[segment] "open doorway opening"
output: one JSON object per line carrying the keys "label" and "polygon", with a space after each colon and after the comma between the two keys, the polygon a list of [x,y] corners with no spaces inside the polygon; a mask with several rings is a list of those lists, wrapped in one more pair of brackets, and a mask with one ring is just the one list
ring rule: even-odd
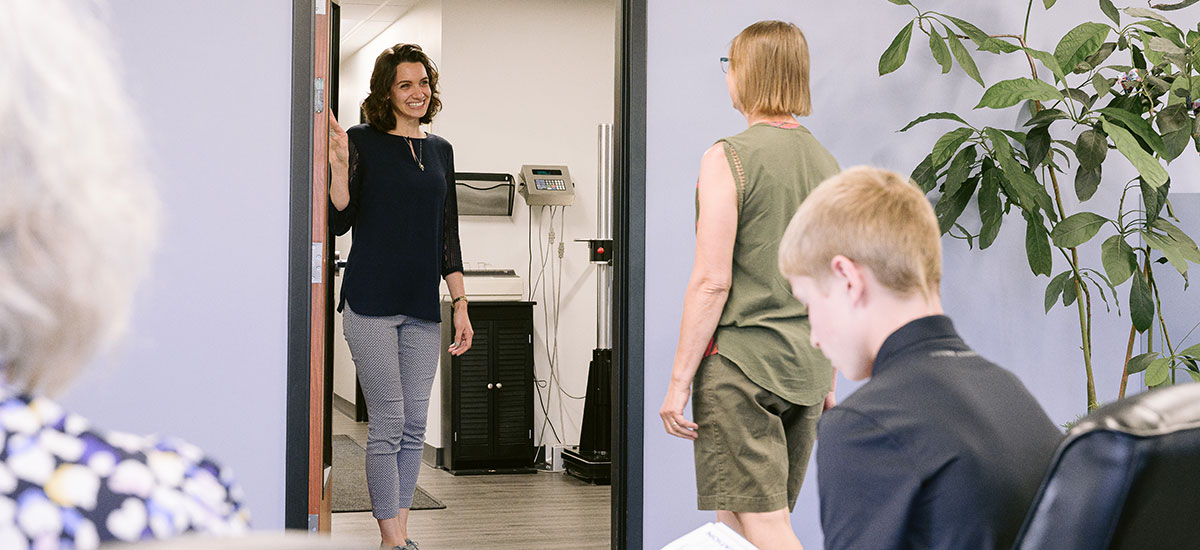
{"label": "open doorway opening", "polygon": [[[366,95],[376,55],[397,43],[418,43],[440,68],[443,110],[426,130],[451,142],[459,178],[460,230],[465,280],[479,362],[490,377],[486,391],[455,375],[446,353],[433,382],[418,495],[408,521],[409,530],[421,543],[442,547],[495,547],[497,535],[524,547],[609,548],[611,489],[603,484],[610,466],[599,459],[566,475],[562,455],[589,438],[585,426],[589,380],[590,367],[611,321],[603,291],[603,253],[597,262],[595,245],[577,241],[606,237],[597,219],[611,219],[602,190],[606,137],[600,126],[614,123],[617,0],[488,2],[484,0],[343,0],[334,8],[337,50],[330,55],[337,69],[330,77],[331,104],[344,128],[360,122],[359,105]],[[360,462],[367,435],[366,412],[351,356],[342,336],[341,315],[331,315],[330,400],[334,537],[352,544],[377,542],[379,531],[369,509],[359,512],[367,489]],[[474,418],[482,430],[521,434],[521,442],[494,432],[477,445],[465,445]],[[512,201],[507,209],[474,211],[467,207],[463,196],[473,196],[490,207]],[[353,233],[337,238],[333,247],[344,260],[353,246]],[[535,178],[544,180],[541,191],[573,191],[569,206],[562,197],[538,196]],[[521,392],[500,372],[506,368],[517,381],[528,374],[528,390]],[[358,491],[358,505],[339,503],[339,494]],[[341,277],[334,276],[330,304],[336,304]],[[515,192],[524,171],[528,198]],[[617,412],[604,406],[602,426]]]}

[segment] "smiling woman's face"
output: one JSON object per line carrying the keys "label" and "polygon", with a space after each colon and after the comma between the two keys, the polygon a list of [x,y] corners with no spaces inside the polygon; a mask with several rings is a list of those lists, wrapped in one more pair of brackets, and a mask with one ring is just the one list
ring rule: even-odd
{"label": "smiling woman's face", "polygon": [[389,98],[396,116],[411,119],[421,119],[428,111],[431,94],[430,81],[425,68],[423,64],[418,62],[402,62],[397,65],[395,80],[389,94]]}

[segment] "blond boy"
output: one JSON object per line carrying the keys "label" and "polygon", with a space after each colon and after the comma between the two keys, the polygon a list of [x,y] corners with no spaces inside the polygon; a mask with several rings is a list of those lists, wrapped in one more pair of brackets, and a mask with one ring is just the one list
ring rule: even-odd
{"label": "blond boy", "polygon": [[871,380],[819,420],[817,459],[822,524],[828,550],[895,548],[1009,548],[1062,434],[1014,375],[980,357],[959,338],[940,304],[941,251],[938,224],[928,200],[906,177],[880,169],[856,166],[825,181],[806,199],[791,221],[780,244],[780,269],[791,284],[794,296],[808,307],[812,342],[848,380]]}

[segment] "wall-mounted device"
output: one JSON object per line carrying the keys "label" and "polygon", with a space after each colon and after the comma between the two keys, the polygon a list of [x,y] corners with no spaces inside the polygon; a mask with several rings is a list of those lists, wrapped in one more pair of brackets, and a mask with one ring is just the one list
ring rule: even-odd
{"label": "wall-mounted device", "polygon": [[569,206],[573,204],[575,193],[574,185],[566,165],[522,165],[518,192],[525,200],[529,206]]}

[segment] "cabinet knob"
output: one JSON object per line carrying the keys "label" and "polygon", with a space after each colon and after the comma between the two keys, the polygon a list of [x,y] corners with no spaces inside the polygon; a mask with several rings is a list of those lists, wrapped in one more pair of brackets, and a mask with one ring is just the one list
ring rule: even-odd
{"label": "cabinet knob", "polygon": [[487,386],[487,387],[489,390],[493,389],[494,385],[492,383],[488,383]]}
{"label": "cabinet knob", "polygon": [[496,383],[495,385],[496,389],[501,389],[502,387],[502,383]]}

